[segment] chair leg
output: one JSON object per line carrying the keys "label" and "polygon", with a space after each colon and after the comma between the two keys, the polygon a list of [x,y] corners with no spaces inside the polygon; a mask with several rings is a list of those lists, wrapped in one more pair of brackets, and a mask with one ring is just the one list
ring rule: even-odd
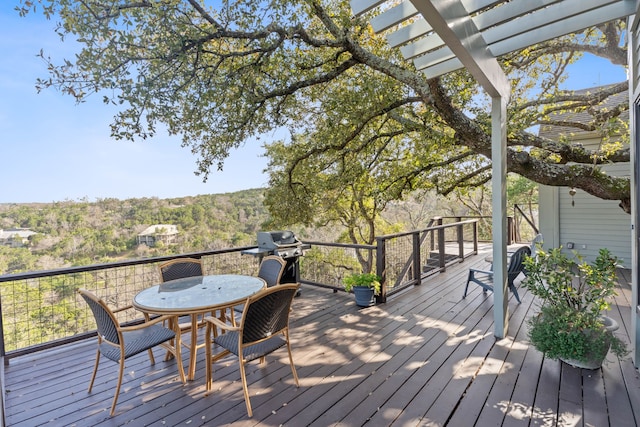
{"label": "chair leg", "polygon": [[[149,360],[150,360],[152,365],[156,365],[156,361],[153,356],[153,351],[150,349],[146,351],[149,353]],[[147,322],[151,320],[151,316],[149,316],[149,313],[144,313],[144,321]]]}
{"label": "chair leg", "polygon": [[465,291],[464,289],[463,299],[465,299],[467,295],[469,283],[473,278],[473,271],[469,271],[468,278],[466,282]]}
{"label": "chair leg", "polygon": [[288,351],[290,364],[295,383],[298,388],[299,386],[299,381],[293,359],[289,337],[288,331],[286,331],[285,334],[287,345],[287,349]]}
{"label": "chair leg", "polygon": [[205,335],[205,359],[206,367],[205,365],[206,375],[206,390],[209,391],[212,389],[212,339],[211,341],[212,328],[216,328],[207,321],[207,325]]}
{"label": "chair leg", "polygon": [[[174,332],[179,333],[178,319],[176,319],[171,318],[165,322],[167,322],[166,326],[170,329],[174,330]],[[168,350],[165,355],[164,362],[168,361],[175,357],[175,354]],[[174,338],[169,341],[169,346],[176,348],[176,342],[175,338]],[[163,324],[164,326],[164,321]]]}
{"label": "chair leg", "polygon": [[245,367],[244,362],[241,355],[239,357],[240,372],[242,381],[246,407],[247,411],[249,417],[252,417],[252,411],[249,394],[245,371]]}
{"label": "chair leg", "polygon": [[509,288],[514,295],[518,303],[520,304],[521,302],[517,289],[513,283],[509,283]]}
{"label": "chair leg", "polygon": [[[155,363],[154,355],[153,354],[152,349],[149,349],[148,352],[151,364],[154,365]],[[145,322],[149,322],[150,320],[150,316],[148,313],[144,313]],[[164,325],[164,322],[163,323]]]}
{"label": "chair leg", "polygon": [[118,380],[114,397],[111,409],[110,416],[113,416],[115,412],[115,408],[116,406],[123,377],[124,368],[125,362],[125,360],[123,356],[121,356],[119,364],[119,371]]}
{"label": "chair leg", "polygon": [[152,349],[148,349],[148,353],[151,365],[153,365],[155,364],[155,360]]}
{"label": "chair leg", "polygon": [[175,357],[177,365],[179,374],[182,382],[186,384],[186,376],[184,372],[184,368],[182,360],[181,351],[182,344],[181,339],[181,332],[178,317],[171,318],[171,327],[174,331],[175,335],[174,339],[169,342],[167,349],[167,354],[164,361],[172,360],[170,359]]}
{"label": "chair leg", "polygon": [[231,307],[229,308],[230,312],[230,320],[233,327],[237,326],[237,324],[236,320],[234,307]]}
{"label": "chair leg", "polygon": [[100,352],[98,347],[93,373],[91,378],[88,390],[89,394],[90,393],[92,389],[98,368],[99,363],[100,359]]}

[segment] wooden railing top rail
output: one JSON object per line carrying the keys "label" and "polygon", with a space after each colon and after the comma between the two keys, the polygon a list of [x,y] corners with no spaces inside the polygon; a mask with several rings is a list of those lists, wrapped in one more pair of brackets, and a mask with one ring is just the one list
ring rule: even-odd
{"label": "wooden railing top rail", "polygon": [[479,221],[476,219],[472,219],[470,220],[461,221],[454,223],[432,226],[424,229],[414,230],[407,232],[403,232],[390,234],[376,237],[377,240],[389,239],[394,238],[401,237],[427,231],[432,231],[454,227],[467,224],[477,223]]}
{"label": "wooden railing top rail", "polygon": [[468,218],[476,219],[487,218],[492,218],[492,216],[490,215],[461,215],[457,216],[440,216],[435,218],[449,219]]}
{"label": "wooden railing top rail", "polygon": [[319,245],[331,247],[351,248],[356,249],[369,249],[373,250],[376,249],[376,245],[361,244],[341,243],[326,242],[312,241],[303,241],[304,244],[314,245]]}

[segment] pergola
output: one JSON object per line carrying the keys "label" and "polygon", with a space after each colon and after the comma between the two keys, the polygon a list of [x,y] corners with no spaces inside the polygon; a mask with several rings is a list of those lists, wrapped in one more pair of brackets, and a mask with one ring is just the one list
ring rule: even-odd
{"label": "pergola", "polygon": [[[637,204],[638,196],[638,146],[637,123],[640,111],[640,89],[638,71],[640,61],[637,12],[640,7],[640,0],[371,0],[351,0],[351,9],[356,16],[377,8],[380,12],[371,19],[370,23],[376,33],[385,33],[389,45],[400,50],[405,59],[412,60],[416,68],[430,79],[465,67],[492,99],[492,152],[493,230],[494,236],[493,259],[503,261],[494,263],[494,282],[503,284],[494,288],[494,308],[495,336],[502,339],[507,333],[509,316],[507,303],[506,258],[506,108],[511,90],[510,83],[496,59],[501,55],[561,36],[616,19],[628,17],[629,65],[629,87],[632,164],[632,204],[631,227],[633,247],[632,271],[633,301],[638,307],[640,303],[638,292],[638,236],[636,224],[640,223]],[[633,352],[634,363],[637,368],[640,362],[638,320],[637,310],[632,320]]]}

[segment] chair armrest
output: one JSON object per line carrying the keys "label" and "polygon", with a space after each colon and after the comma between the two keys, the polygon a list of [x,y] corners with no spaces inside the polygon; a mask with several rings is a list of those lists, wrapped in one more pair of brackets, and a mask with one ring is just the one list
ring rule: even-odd
{"label": "chair armrest", "polygon": [[170,319],[175,316],[164,315],[164,316],[155,317],[142,323],[130,326],[120,327],[121,332],[128,332],[143,329],[151,325],[165,321]]}
{"label": "chair armrest", "polygon": [[110,310],[114,313],[116,313],[131,309],[133,309],[133,307],[132,305],[129,305],[125,306],[117,308]]}
{"label": "chair armrest", "polygon": [[203,318],[204,322],[208,322],[218,327],[227,331],[240,331],[240,327],[228,324],[224,322],[223,322],[217,318],[210,316]]}
{"label": "chair armrest", "polygon": [[496,272],[492,271],[491,271],[476,269],[470,268],[469,270],[477,273],[481,273],[485,274],[492,275]]}

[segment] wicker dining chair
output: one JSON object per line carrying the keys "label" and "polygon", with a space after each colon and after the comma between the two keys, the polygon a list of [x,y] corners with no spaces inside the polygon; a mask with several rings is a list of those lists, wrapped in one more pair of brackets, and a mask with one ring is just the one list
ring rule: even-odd
{"label": "wicker dining chair", "polygon": [[280,284],[281,279],[286,267],[286,262],[280,256],[270,255],[263,258],[259,266],[258,277],[259,277],[266,281],[267,287],[271,287]]}
{"label": "wicker dining chair", "polygon": [[186,277],[201,276],[203,275],[202,263],[199,259],[191,258],[178,258],[166,262],[160,265],[159,268],[162,280],[164,282]]}
{"label": "wicker dining chair", "polygon": [[[286,346],[288,351],[290,365],[296,386],[300,386],[293,359],[289,336],[289,316],[293,299],[299,288],[299,284],[284,284],[265,289],[247,299],[241,319],[238,326],[229,325],[214,317],[204,318],[207,324],[206,339],[206,388],[208,392],[212,390],[213,363],[229,354],[233,354],[238,357],[239,367],[248,417],[252,417],[252,412],[244,364],[257,359],[264,363],[267,355],[282,347]],[[226,330],[225,334],[213,337],[214,326]],[[225,349],[217,354],[213,354],[213,343]]]}
{"label": "wicker dining chair", "polygon": [[[188,277],[203,276],[202,260],[186,257],[171,260],[159,265],[162,282]],[[178,325],[182,334],[189,333],[192,325],[190,315],[188,319],[179,319]],[[217,315],[222,321],[227,317],[226,312],[221,311],[217,313],[211,313],[211,315]],[[203,328],[205,325],[201,318],[198,322],[198,328]],[[188,348],[191,344],[183,341],[183,345]],[[233,313],[231,310],[230,319],[234,323]],[[200,348],[204,344],[196,345]]]}
{"label": "wicker dining chair", "polygon": [[[202,276],[203,274],[202,264],[201,260],[193,258],[184,257],[171,260],[159,265],[160,275],[163,282],[189,277]],[[182,333],[186,333],[190,331],[191,324],[190,321],[184,320],[178,322]],[[205,323],[199,322],[199,326],[204,326]]]}
{"label": "wicker dining chair", "polygon": [[174,331],[157,323],[167,320],[166,316],[157,317],[144,323],[132,326],[121,326],[114,314],[133,307],[128,306],[113,310],[102,300],[92,293],[85,290],[78,290],[79,293],[89,306],[93,313],[97,327],[98,346],[94,368],[89,385],[88,392],[91,392],[99,365],[101,355],[119,364],[119,370],[117,383],[110,414],[114,414],[122,382],[126,359],[147,350],[152,365],[156,363],[151,348],[158,346],[164,347],[176,356],[179,374],[184,383],[185,377],[179,352],[175,351],[174,347],[169,344],[175,337]]}
{"label": "wicker dining chair", "polygon": [[[274,255],[269,255],[262,258],[257,276],[263,279],[268,287],[279,285],[285,270],[286,264],[282,257]],[[234,307],[234,311],[238,313],[242,313],[244,309],[244,305],[242,304]]]}

